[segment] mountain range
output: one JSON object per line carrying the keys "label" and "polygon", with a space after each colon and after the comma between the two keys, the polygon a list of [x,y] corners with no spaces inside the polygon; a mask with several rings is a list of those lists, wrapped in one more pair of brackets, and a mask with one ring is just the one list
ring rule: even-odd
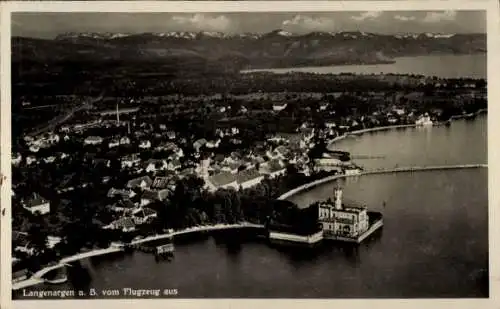
{"label": "mountain range", "polygon": [[80,62],[125,61],[142,62],[174,62],[195,59],[197,64],[204,63],[216,63],[236,69],[297,66],[387,63],[395,57],[437,54],[469,54],[486,52],[486,34],[436,34],[432,33],[391,35],[362,32],[313,32],[305,34],[295,34],[278,29],[267,33],[228,34],[220,32],[174,32],[131,34],[121,33],[64,33],[52,39],[40,39],[20,37],[12,37],[12,58],[14,62],[29,61],[48,63],[63,61]]}

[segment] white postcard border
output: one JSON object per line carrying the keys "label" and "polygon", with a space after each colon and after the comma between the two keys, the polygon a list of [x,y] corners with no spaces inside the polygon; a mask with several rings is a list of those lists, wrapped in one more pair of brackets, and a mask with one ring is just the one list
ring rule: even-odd
{"label": "white postcard border", "polygon": [[[7,178],[1,188],[1,208],[6,210],[1,226],[1,308],[84,308],[88,306],[99,307],[134,308],[138,306],[148,308],[240,308],[271,307],[292,309],[305,307],[314,308],[330,308],[335,305],[353,308],[387,308],[391,306],[398,308],[419,308],[428,306],[442,308],[499,308],[500,286],[500,269],[498,265],[500,254],[498,243],[500,232],[498,220],[500,201],[497,190],[500,186],[500,139],[494,137],[494,132],[500,132],[500,105],[495,103],[500,102],[500,76],[497,72],[500,68],[500,31],[498,1],[493,0],[479,1],[285,1],[232,1],[228,2],[214,1],[178,1],[170,2],[129,1],[89,2],[13,2],[1,4],[1,78],[1,158],[0,163],[1,171]],[[317,299],[313,300],[295,299],[280,300],[264,299],[245,300],[233,299],[207,300],[175,299],[147,300],[42,300],[38,301],[26,300],[11,302],[11,215],[10,211],[11,197],[11,158],[10,147],[11,143],[10,68],[10,12],[19,12],[164,12],[302,12],[344,11],[417,11],[457,10],[487,10],[487,26],[488,40],[487,47],[488,75],[488,105],[488,145],[489,221],[490,299],[418,299],[413,300],[397,299],[363,299],[343,300]]]}

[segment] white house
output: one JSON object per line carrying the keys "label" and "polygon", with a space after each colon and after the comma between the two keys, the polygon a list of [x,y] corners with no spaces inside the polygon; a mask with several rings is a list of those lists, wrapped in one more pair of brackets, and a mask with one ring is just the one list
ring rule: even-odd
{"label": "white house", "polygon": [[348,168],[344,168],[344,171],[345,175],[351,176],[355,175],[359,175],[361,174],[361,170],[359,168],[353,167],[346,167]]}
{"label": "white house", "polygon": [[56,157],[54,156],[50,156],[46,158],[44,158],[45,163],[53,163],[56,159]]}
{"label": "white house", "polygon": [[319,109],[320,111],[324,111],[328,108],[329,104],[328,102],[324,102],[320,103]]}
{"label": "white house", "polygon": [[155,148],[155,150],[160,151],[176,151],[177,148],[179,148],[175,143],[171,142],[165,142],[167,143],[162,143]]}
{"label": "white house", "polygon": [[289,153],[289,149],[284,146],[279,146],[273,151],[269,151],[269,149],[266,153],[266,155],[272,159],[279,159],[281,160],[286,158]]}
{"label": "white house", "polygon": [[39,213],[42,215],[50,213],[50,202],[42,197],[38,194],[34,193],[32,197],[24,203],[23,208],[24,208],[31,212],[32,214]]}
{"label": "white house", "polygon": [[61,238],[56,236],[47,236],[47,247],[50,248],[54,248],[55,246],[56,245],[61,242]]}
{"label": "white house", "polygon": [[423,126],[432,126],[433,124],[433,123],[428,113],[425,113],[425,114],[419,117],[415,122],[416,125]]}
{"label": "white house", "polygon": [[166,170],[168,167],[168,165],[166,161],[164,160],[149,160],[147,163],[145,170],[149,173],[150,172],[155,172],[161,170]]}
{"label": "white house", "polygon": [[120,140],[120,144],[123,145],[130,144],[130,138],[129,138],[126,136],[122,137]]}
{"label": "white house", "polygon": [[208,148],[218,148],[221,141],[219,138],[217,141],[208,141],[205,146]]}
{"label": "white house", "polygon": [[36,145],[33,145],[29,147],[29,149],[31,152],[35,152],[35,153],[39,151],[40,149],[40,147]]}
{"label": "white house", "polygon": [[173,140],[176,138],[176,132],[174,131],[168,131],[166,134],[168,139]]}
{"label": "white house", "polygon": [[26,143],[30,143],[33,142],[34,138],[31,136],[28,135],[23,138]]}
{"label": "white house", "polygon": [[172,160],[168,162],[167,166],[167,170],[174,171],[180,169],[182,166],[180,161],[178,160]]}
{"label": "white house", "polygon": [[148,140],[142,140],[139,145],[139,148],[143,149],[147,149],[151,148],[151,142]]}
{"label": "white house", "polygon": [[62,127],[61,125],[60,132],[66,133],[69,133],[70,131],[70,127],[67,125],[63,125]]}
{"label": "white house", "polygon": [[174,153],[174,155],[178,158],[184,157],[184,153],[182,148],[178,147],[178,149],[177,147]]}
{"label": "white house", "polygon": [[401,116],[405,114],[405,109],[403,108],[396,108],[392,110],[398,115]]}
{"label": "white house", "polygon": [[273,107],[273,111],[279,112],[280,111],[284,110],[287,106],[288,104],[286,103],[284,103],[280,105],[278,104],[274,104]]}
{"label": "white house", "polygon": [[201,139],[199,139],[193,143],[193,147],[198,153],[202,146],[203,147],[207,142],[207,140],[203,138]]}
{"label": "white house", "polygon": [[121,197],[122,199],[126,199],[134,197],[136,195],[134,191],[132,190],[123,190],[112,188],[110,188],[107,194],[107,197],[111,198],[117,196],[117,195]]}
{"label": "white house", "polygon": [[12,231],[12,239],[14,243],[13,251],[18,251],[26,253],[26,254],[31,255],[34,253],[34,249],[31,245],[30,241],[28,239],[28,233],[15,231]]}
{"label": "white house", "polygon": [[103,138],[99,136],[89,136],[84,140],[84,144],[89,145],[98,145],[102,143],[103,142]]}
{"label": "white house", "polygon": [[60,139],[59,135],[55,134],[49,134],[48,138],[47,136],[47,141],[53,144],[57,143],[61,140]]}
{"label": "white house", "polygon": [[231,133],[233,136],[239,134],[240,132],[238,128],[236,127],[232,127],[231,129]]}
{"label": "white house", "polygon": [[334,122],[325,122],[325,126],[328,128],[334,128],[336,127],[336,123]]}
{"label": "white house", "polygon": [[19,154],[13,155],[12,156],[11,161],[13,165],[18,165],[22,162],[22,158],[21,154],[17,153]]}
{"label": "white house", "polygon": [[121,164],[122,168],[129,167],[129,168],[137,164],[141,161],[139,157],[136,155],[130,155],[132,156],[127,156],[123,158],[122,157]]}
{"label": "white house", "polygon": [[120,141],[118,139],[114,139],[112,140],[108,143],[108,147],[111,148],[118,147],[120,145]]}
{"label": "white house", "polygon": [[27,156],[26,159],[26,164],[29,165],[30,165],[37,162],[37,160],[35,156],[29,155],[31,156]]}

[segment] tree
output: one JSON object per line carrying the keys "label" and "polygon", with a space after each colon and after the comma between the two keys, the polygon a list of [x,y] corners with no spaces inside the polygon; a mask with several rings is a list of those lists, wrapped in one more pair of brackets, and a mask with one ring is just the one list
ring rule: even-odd
{"label": "tree", "polygon": [[39,223],[35,223],[29,228],[28,235],[28,240],[34,251],[34,255],[40,255],[44,253],[46,251],[48,242],[47,239],[47,233],[45,230],[43,225]]}
{"label": "tree", "polygon": [[477,89],[481,89],[486,87],[486,81],[484,79],[480,79],[476,81],[475,86]]}

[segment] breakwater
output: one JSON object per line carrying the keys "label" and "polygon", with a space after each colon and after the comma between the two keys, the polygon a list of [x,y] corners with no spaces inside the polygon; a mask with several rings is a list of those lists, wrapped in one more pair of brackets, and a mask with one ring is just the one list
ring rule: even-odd
{"label": "breakwater", "polygon": [[309,183],[303,185],[293,189],[285,193],[278,197],[278,200],[284,200],[296,194],[321,184],[327,183],[339,179],[349,177],[358,177],[364,175],[385,174],[405,172],[413,172],[443,170],[459,169],[476,168],[486,168],[488,164],[463,164],[461,165],[450,165],[428,166],[399,167],[388,169],[377,169],[364,171],[358,174],[352,175],[341,174],[329,176]]}

